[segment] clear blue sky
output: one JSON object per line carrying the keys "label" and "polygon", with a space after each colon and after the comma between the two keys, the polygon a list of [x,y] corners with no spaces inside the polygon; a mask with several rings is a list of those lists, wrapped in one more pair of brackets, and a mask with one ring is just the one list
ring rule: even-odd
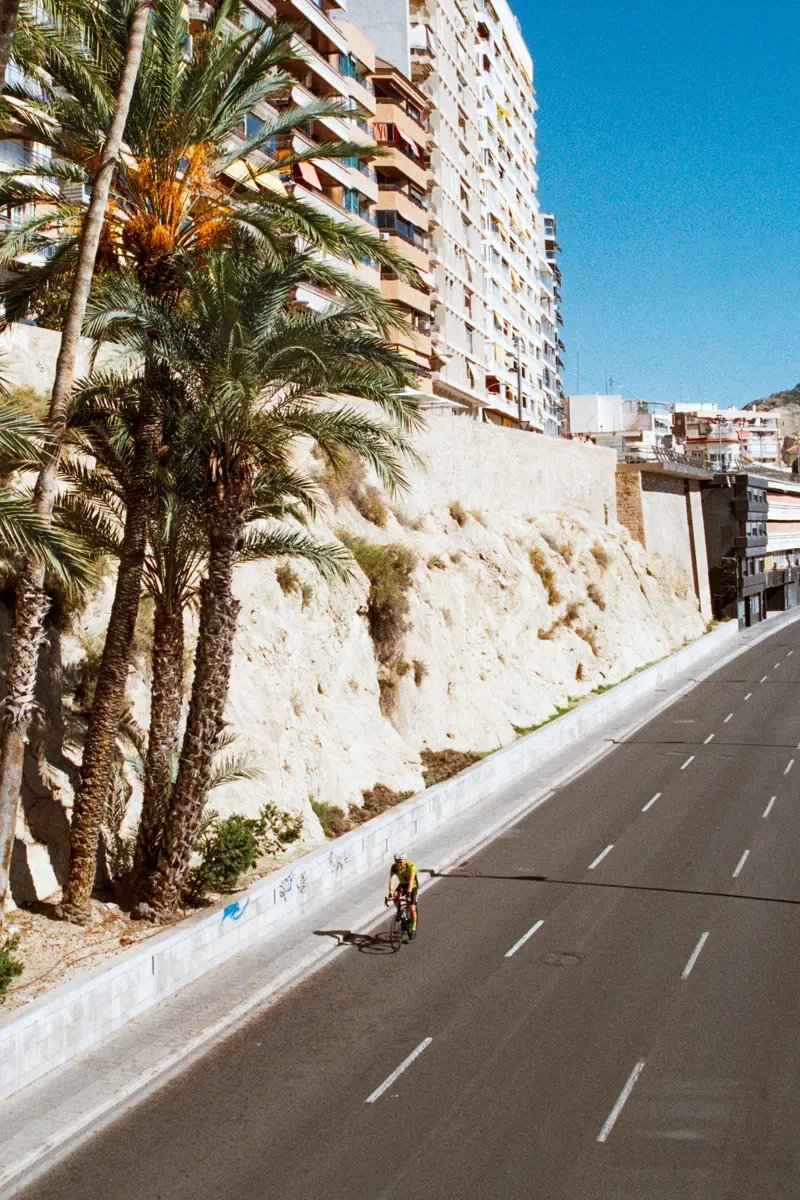
{"label": "clear blue sky", "polygon": [[565,391],[575,391],[575,346],[580,341],[580,391],[604,390],[609,375],[625,395],[654,400],[687,399],[741,404],[800,383],[800,9],[788,0],[694,0],[669,0],[511,0],[533,54],[538,103],[540,203],[557,214],[561,255],[566,350]]}

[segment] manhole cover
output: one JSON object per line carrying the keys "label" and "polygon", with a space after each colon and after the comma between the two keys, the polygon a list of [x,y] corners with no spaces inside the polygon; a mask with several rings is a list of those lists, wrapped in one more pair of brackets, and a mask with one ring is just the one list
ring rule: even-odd
{"label": "manhole cover", "polygon": [[580,965],[586,955],[577,953],[563,952],[561,953],[548,953],[541,956],[541,960],[544,964],[565,967]]}

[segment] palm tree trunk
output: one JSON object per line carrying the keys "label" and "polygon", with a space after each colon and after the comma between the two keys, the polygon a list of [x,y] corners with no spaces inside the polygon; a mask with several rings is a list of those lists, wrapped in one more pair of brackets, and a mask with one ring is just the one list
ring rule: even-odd
{"label": "palm tree trunk", "polygon": [[155,606],[152,659],[151,710],[145,771],[143,803],[137,838],[132,877],[134,896],[138,889],[138,881],[146,878],[156,865],[156,848],[170,796],[172,757],[177,745],[182,705],[184,636],[183,613],[180,605],[173,606],[160,597]]}
{"label": "palm tree trunk", "polygon": [[[74,376],[77,353],[112,179],[118,158],[140,62],[149,12],[149,0],[134,9],[114,110],[79,242],[77,263],[63,327],[49,412],[49,443],[34,493],[35,510],[50,522],[57,490],[59,462],[66,422],[68,400]],[[10,652],[7,697],[3,710],[0,749],[0,926],[2,922],[8,885],[8,876],[22,775],[24,752],[31,712],[42,626],[48,605],[44,587],[44,567],[29,562],[18,583]],[[4,0],[4,15],[9,1]]]}
{"label": "palm tree trunk", "polygon": [[0,90],[4,90],[6,70],[11,57],[13,41],[20,4],[20,0],[4,0],[0,9]]}
{"label": "palm tree trunk", "polygon": [[113,771],[115,746],[123,711],[133,635],[139,607],[149,521],[153,505],[154,462],[161,440],[163,422],[159,398],[151,391],[145,395],[137,424],[131,475],[133,482],[127,497],[125,525],[114,597],[95,689],[90,720],[84,744],[81,772],[74,800],[71,829],[69,876],[58,915],[75,923],[84,923],[90,915],[90,901],[95,875],[99,834]]}
{"label": "palm tree trunk", "polygon": [[142,884],[134,916],[162,920],[172,915],[180,897],[205,806],[217,739],[222,730],[229,685],[235,633],[240,605],[233,595],[232,580],[237,550],[241,542],[243,523],[241,514],[217,509],[214,513],[207,575],[200,586],[201,604],[194,677],[178,775],[167,816],[159,839],[156,868]]}

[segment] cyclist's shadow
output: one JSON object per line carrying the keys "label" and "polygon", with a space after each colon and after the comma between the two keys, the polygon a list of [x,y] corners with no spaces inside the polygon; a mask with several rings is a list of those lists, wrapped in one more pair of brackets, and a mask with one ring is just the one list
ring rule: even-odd
{"label": "cyclist's shadow", "polygon": [[369,954],[390,954],[394,952],[389,939],[389,931],[382,931],[376,934],[363,934],[348,930],[316,930],[314,935],[330,937],[336,939],[338,945],[350,945],[355,947],[359,952]]}

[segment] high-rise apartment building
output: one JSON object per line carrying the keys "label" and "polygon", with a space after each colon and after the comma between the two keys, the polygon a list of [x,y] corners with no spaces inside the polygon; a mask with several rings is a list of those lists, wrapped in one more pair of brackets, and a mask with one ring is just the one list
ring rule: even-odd
{"label": "high-rise apartment building", "polygon": [[369,35],[380,57],[408,72],[431,103],[431,263],[437,303],[432,322],[433,392],[441,398],[465,407],[483,419],[507,425],[522,425],[557,437],[561,430],[560,340],[558,335],[560,290],[555,218],[539,211],[537,195],[535,100],[532,61],[517,21],[505,0],[348,0],[349,19]]}

